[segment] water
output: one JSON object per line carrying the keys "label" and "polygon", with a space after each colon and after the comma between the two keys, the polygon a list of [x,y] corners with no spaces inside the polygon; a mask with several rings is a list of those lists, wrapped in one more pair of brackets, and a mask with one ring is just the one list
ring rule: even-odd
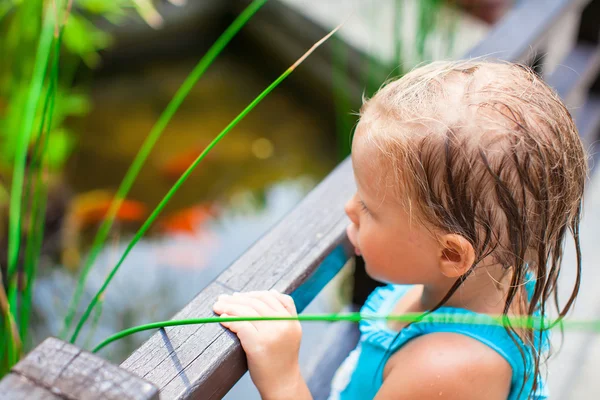
{"label": "water", "polygon": [[[192,175],[165,210],[166,217],[182,210],[213,208],[215,215],[174,232],[181,221],[169,230],[164,228],[169,220],[158,221],[147,237],[138,243],[107,290],[102,315],[94,332],[85,329],[79,343],[91,346],[113,333],[138,324],[170,318],[301,200],[336,164],[335,134],[319,112],[296,98],[290,90],[278,88],[222,141]],[[65,171],[64,182],[74,196],[98,189],[114,192],[143,140],[171,97],[192,67],[194,60],[169,64],[150,65],[145,69],[96,81],[93,92],[94,110],[85,119],[71,123],[80,134],[78,146]],[[261,74],[247,67],[232,55],[226,55],[214,64],[189,96],[157,144],[128,197],[153,208],[176,180],[174,173],[187,165],[186,159],[197,153],[269,83]],[[48,335],[56,335],[60,330],[65,310],[75,287],[75,275],[62,265],[41,267],[35,293],[34,340],[38,342]],[[98,289],[107,273],[114,265],[139,226],[139,222],[118,225],[97,261],[86,286],[85,305]],[[102,355],[113,362],[120,362],[151,334],[142,333],[122,340],[108,348]],[[83,260],[95,230],[94,226],[79,230],[72,227],[66,245],[78,250]]]}

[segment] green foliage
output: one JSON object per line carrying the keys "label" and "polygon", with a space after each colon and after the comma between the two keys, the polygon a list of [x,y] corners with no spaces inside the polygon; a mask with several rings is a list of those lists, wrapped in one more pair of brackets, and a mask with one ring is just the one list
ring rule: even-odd
{"label": "green foliage", "polygon": [[[16,134],[23,120],[30,117],[24,114],[28,97],[29,84],[35,63],[35,52],[42,30],[42,11],[45,5],[42,0],[14,0],[4,4],[0,11],[0,50],[4,56],[0,60],[0,162],[5,169],[10,168],[16,157],[20,136]],[[89,99],[83,90],[73,88],[73,73],[82,61],[90,67],[96,66],[99,60],[98,51],[107,47],[110,43],[110,36],[94,26],[89,19],[101,14],[115,21],[122,17],[124,4],[129,2],[106,0],[76,0],[64,27],[64,46],[61,56],[61,73],[58,79],[55,109],[56,114],[51,127],[51,139],[48,144],[50,168],[58,169],[63,165],[73,148],[74,141],[73,134],[64,125],[67,118],[85,115],[90,108]],[[33,126],[37,126],[42,119],[39,104],[36,104],[37,111],[33,119]],[[44,82],[39,99],[46,98],[48,89],[48,82]],[[55,2],[47,2],[48,13],[56,13]]]}
{"label": "green foliage", "polygon": [[75,2],[75,7],[67,0],[11,0],[0,4],[0,50],[4,56],[0,59],[0,167],[4,170],[12,170],[11,189],[0,185],[0,208],[9,203],[8,238],[8,260],[2,271],[0,282],[0,378],[19,360],[27,342],[33,290],[44,232],[47,192],[46,170],[61,168],[74,146],[74,135],[63,125],[68,117],[85,115],[91,107],[86,93],[72,87],[74,72],[82,61],[92,67],[98,60],[98,51],[111,43],[108,36],[97,28],[86,18],[103,11],[112,21],[121,18],[124,2],[108,0],[84,1]]}

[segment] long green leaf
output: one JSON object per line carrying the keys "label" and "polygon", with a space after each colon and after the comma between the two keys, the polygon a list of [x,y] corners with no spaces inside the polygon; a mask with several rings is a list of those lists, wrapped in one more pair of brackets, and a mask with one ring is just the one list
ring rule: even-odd
{"label": "long green leaf", "polygon": [[38,136],[38,145],[34,155],[31,170],[36,175],[30,180],[34,183],[32,208],[30,221],[29,234],[27,241],[25,257],[25,285],[21,307],[21,312],[19,329],[22,342],[26,345],[28,332],[34,283],[43,240],[46,211],[47,189],[46,184],[42,178],[42,173],[45,167],[45,155],[48,145],[50,133],[52,126],[52,119],[58,82],[58,65],[62,35],[62,31],[55,42],[54,56],[49,87],[44,107],[40,130]]}
{"label": "long green leaf", "polygon": [[121,204],[127,195],[151,151],[167,125],[196,83],[217,57],[232,39],[259,9],[265,4],[267,0],[254,0],[233,22],[216,41],[198,63],[191,73],[186,79],[159,118],[142,145],[118,189],[105,218],[98,230],[83,268],[79,276],[76,289],[67,311],[62,330],[59,336],[64,339],[70,329],[81,299],[89,273],[107,238]]}
{"label": "long green leaf", "polygon": [[37,50],[34,69],[21,125],[18,133],[19,137],[17,153],[16,153],[10,197],[9,222],[8,269],[9,300],[12,314],[16,316],[16,300],[17,286],[16,271],[18,260],[20,244],[22,208],[22,198],[24,183],[24,178],[28,147],[32,132],[38,104],[44,81],[49,60],[50,53],[54,30],[54,13],[47,9]]}
{"label": "long green leaf", "polygon": [[129,244],[121,258],[109,274],[103,284],[90,303],[76,327],[74,333],[70,339],[71,343],[75,343],[81,329],[89,317],[90,314],[112,280],[129,253],[149,228],[169,201],[197,166],[217,143],[221,141],[236,125],[288,76],[317,48],[334,34],[341,27],[338,26],[314,45],[290,67],[261,93],[231,122],[224,128],[202,152],[181,176],[164,197],[148,218]]}
{"label": "long green leaf", "polygon": [[426,314],[420,313],[411,313],[388,315],[379,315],[355,312],[342,314],[306,314],[286,317],[276,316],[246,317],[211,317],[191,319],[162,321],[141,325],[124,330],[113,335],[103,341],[92,350],[97,352],[109,344],[124,337],[143,331],[174,326],[221,323],[225,322],[256,321],[289,321],[312,322],[350,322],[357,323],[364,320],[380,320],[406,323],[425,322],[432,322],[450,324],[467,324],[505,327],[509,325],[518,329],[539,329],[543,327],[551,327],[560,326],[559,322],[567,329],[600,333],[600,321],[594,320],[587,321],[583,320],[557,320],[551,321],[547,318],[524,316],[498,316],[463,314],[439,313]]}

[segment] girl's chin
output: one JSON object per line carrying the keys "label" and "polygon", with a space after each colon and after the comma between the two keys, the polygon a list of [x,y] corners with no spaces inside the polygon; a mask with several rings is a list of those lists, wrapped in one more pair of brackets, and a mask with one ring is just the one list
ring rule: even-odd
{"label": "girl's chin", "polygon": [[365,270],[368,276],[375,280],[385,284],[406,285],[410,285],[419,284],[423,281],[417,280],[413,277],[393,276],[377,269],[376,266],[374,269],[365,259]]}

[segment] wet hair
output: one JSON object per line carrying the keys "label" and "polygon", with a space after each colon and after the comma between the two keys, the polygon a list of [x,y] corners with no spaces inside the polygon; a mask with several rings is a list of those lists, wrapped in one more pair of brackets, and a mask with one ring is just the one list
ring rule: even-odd
{"label": "wet hair", "polygon": [[[416,69],[399,79],[385,85],[361,108],[360,137],[378,147],[382,155],[377,161],[394,180],[395,196],[410,212],[410,216],[436,232],[459,234],[469,241],[475,251],[476,259],[471,268],[457,280],[437,307],[442,306],[486,259],[502,267],[511,278],[503,311],[506,316],[515,306],[522,315],[546,314],[548,300],[552,297],[560,319],[569,311],[579,291],[581,270],[579,227],[584,186],[587,175],[586,155],[571,115],[556,93],[530,68],[515,63],[476,61],[437,62]],[[508,325],[507,330],[515,342],[520,339],[525,346],[519,346],[527,372],[522,385],[532,378],[532,393],[537,388],[541,361],[540,350],[535,343],[541,343],[543,329],[517,330]],[[561,266],[564,239],[568,232],[572,236],[576,253],[576,279],[569,299],[561,307],[557,294],[557,282]],[[529,299],[521,293],[528,279],[535,283]]]}

